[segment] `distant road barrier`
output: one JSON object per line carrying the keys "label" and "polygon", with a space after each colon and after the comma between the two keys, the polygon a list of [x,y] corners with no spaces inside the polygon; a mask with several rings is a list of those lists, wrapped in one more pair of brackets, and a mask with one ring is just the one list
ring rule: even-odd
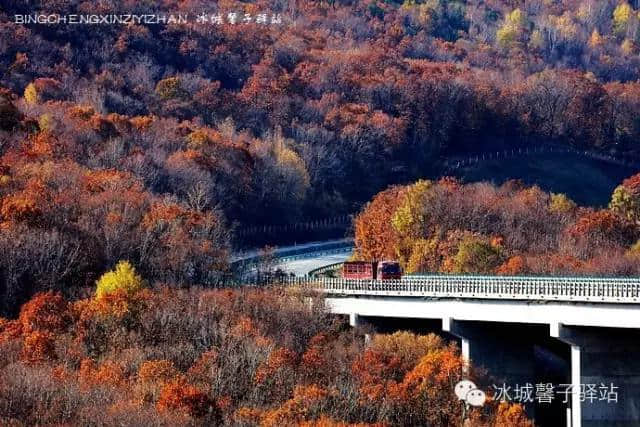
{"label": "distant road barrier", "polygon": [[245,238],[257,235],[271,235],[284,234],[294,232],[298,232],[339,228],[346,228],[350,226],[353,219],[353,215],[342,215],[333,217],[314,220],[290,224],[253,226],[240,229],[236,233],[237,237]]}
{"label": "distant road barrier", "polygon": [[569,153],[586,157],[630,168],[637,167],[640,163],[640,159],[629,157],[622,157],[586,150],[579,150],[568,146],[548,145],[541,145],[532,147],[518,148],[487,152],[462,158],[452,158],[445,160],[444,165],[445,171],[450,172],[462,168],[478,164],[481,162],[492,160],[498,160],[523,156],[539,154],[556,153]]}

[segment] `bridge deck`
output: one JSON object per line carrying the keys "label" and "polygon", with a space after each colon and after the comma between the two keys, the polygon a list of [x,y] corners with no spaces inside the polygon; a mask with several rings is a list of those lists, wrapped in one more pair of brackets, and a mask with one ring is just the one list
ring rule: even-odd
{"label": "bridge deck", "polygon": [[640,303],[640,280],[631,278],[545,277],[493,276],[468,276],[435,275],[431,276],[406,277],[401,280],[382,280],[310,279],[309,284],[327,294],[352,296],[409,297],[462,298],[504,300],[524,300],[620,303]]}

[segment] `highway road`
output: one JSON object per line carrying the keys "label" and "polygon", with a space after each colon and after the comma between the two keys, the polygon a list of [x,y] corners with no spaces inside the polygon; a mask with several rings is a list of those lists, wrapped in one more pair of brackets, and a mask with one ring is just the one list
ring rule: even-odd
{"label": "highway road", "polygon": [[[275,252],[275,256],[278,257],[286,256],[298,253],[303,253],[308,252],[310,253],[322,251],[330,247],[345,245],[347,246],[353,243],[353,238],[344,238],[342,239],[335,239],[323,241],[309,242],[294,245],[284,246],[276,246]],[[232,262],[236,262],[256,257],[260,254],[258,249],[253,249],[236,253],[232,257]]]}
{"label": "highway road", "polygon": [[[353,239],[349,238],[323,241],[309,242],[295,245],[279,247],[276,248],[274,254],[278,261],[277,267],[288,273],[292,273],[298,276],[304,276],[312,270],[326,265],[345,261],[351,256],[353,243]],[[256,259],[259,255],[259,250],[254,249],[247,251],[236,253],[232,258],[232,262],[237,263],[249,263],[248,268],[245,272],[248,276],[255,274],[255,268],[250,263]]]}
{"label": "highway road", "polygon": [[277,266],[287,273],[293,273],[297,276],[304,276],[312,270],[326,265],[346,261],[351,256],[351,252],[344,252],[344,253],[325,255],[320,255],[310,258],[294,260],[285,260]]}

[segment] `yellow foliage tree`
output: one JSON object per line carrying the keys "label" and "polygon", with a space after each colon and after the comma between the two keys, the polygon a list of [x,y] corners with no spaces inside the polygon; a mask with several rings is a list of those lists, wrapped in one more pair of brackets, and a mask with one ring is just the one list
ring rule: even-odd
{"label": "yellow foliage tree", "polygon": [[133,294],[145,287],[143,279],[137,274],[135,269],[129,261],[121,261],[116,265],[115,269],[104,274],[97,282],[96,297],[101,298],[117,291],[122,291],[128,294]]}
{"label": "yellow foliage tree", "polygon": [[500,264],[501,258],[500,251],[484,241],[472,238],[466,238],[460,243],[457,255],[453,258],[452,273],[487,273],[491,272]]}
{"label": "yellow foliage tree", "polygon": [[569,12],[566,12],[553,20],[554,25],[561,37],[566,40],[572,40],[577,38],[579,30],[572,16]]}
{"label": "yellow foliage tree", "polygon": [[576,203],[574,202],[564,194],[561,193],[557,194],[552,192],[550,199],[549,206],[548,208],[550,212],[557,213],[566,213],[572,211],[576,208]]}
{"label": "yellow foliage tree", "polygon": [[496,33],[497,40],[500,45],[504,47],[508,47],[519,39],[527,25],[527,19],[524,13],[518,8],[506,15],[504,24]]}
{"label": "yellow foliage tree", "polygon": [[626,55],[632,55],[636,52],[636,48],[635,43],[631,40],[632,39],[626,38],[625,39],[621,45],[622,52]]}
{"label": "yellow foliage tree", "polygon": [[420,335],[405,331],[401,331],[391,334],[379,334],[374,336],[369,348],[374,351],[378,351],[384,354],[392,355],[407,369],[411,369],[419,362],[421,358],[433,351],[442,350],[445,346],[445,341],[440,337],[434,334]]}
{"label": "yellow foliage tree", "polygon": [[25,89],[24,94],[24,98],[27,103],[31,105],[37,104],[39,100],[38,92],[34,83],[30,83]]}
{"label": "yellow foliage tree", "polygon": [[620,4],[614,9],[613,16],[613,28],[615,33],[620,36],[625,34],[629,22],[633,13],[633,9],[631,7],[628,3],[625,2]]}
{"label": "yellow foliage tree", "polygon": [[399,242],[396,248],[397,256],[403,267],[407,267],[408,260],[412,257],[412,253],[416,252],[414,259],[414,269],[420,268],[421,260],[420,256],[416,251],[420,252],[427,248],[423,245],[414,250],[414,245],[419,238],[424,235],[427,227],[427,218],[426,211],[431,193],[432,182],[427,180],[421,180],[408,187],[404,197],[392,217],[391,220],[392,225],[399,237]]}
{"label": "yellow foliage tree", "polygon": [[392,219],[393,228],[403,237],[417,237],[423,233],[426,219],[425,214],[425,208],[428,202],[432,182],[427,180],[419,180],[408,188],[403,201],[397,209]]}
{"label": "yellow foliage tree", "polygon": [[288,188],[284,189],[289,195],[295,199],[300,200],[304,198],[310,186],[310,177],[305,163],[298,153],[291,149],[292,141],[286,138],[282,134],[281,129],[277,129],[267,140],[271,145],[272,150],[278,171],[281,176],[283,181],[288,183]]}
{"label": "yellow foliage tree", "polygon": [[160,97],[164,99],[168,99],[182,97],[185,93],[182,87],[181,80],[177,77],[169,77],[159,81],[156,86],[156,92]]}
{"label": "yellow foliage tree", "polygon": [[591,48],[595,48],[603,45],[603,39],[602,37],[597,29],[594,29],[590,37],[589,41],[589,45]]}
{"label": "yellow foliage tree", "polygon": [[206,145],[209,141],[209,136],[206,131],[201,129],[197,129],[187,135],[186,140],[188,141],[189,147],[193,149],[197,149]]}
{"label": "yellow foliage tree", "polygon": [[640,224],[640,174],[632,177],[626,180],[614,190],[609,206],[610,210],[628,219]]}
{"label": "yellow foliage tree", "polygon": [[640,257],[640,240],[638,240],[629,248],[626,254],[628,256],[633,257],[631,258],[636,258]]}
{"label": "yellow foliage tree", "polygon": [[41,115],[38,119],[38,125],[40,129],[40,130],[45,131],[50,130],[52,126],[52,122],[53,120],[50,114],[46,113]]}
{"label": "yellow foliage tree", "polygon": [[509,47],[516,39],[518,34],[515,28],[505,24],[505,25],[498,30],[496,36],[498,42],[500,46],[505,47]]}
{"label": "yellow foliage tree", "polygon": [[576,13],[576,17],[583,23],[588,23],[588,22],[594,15],[594,9],[591,4],[584,2],[579,7],[577,12]]}
{"label": "yellow foliage tree", "polygon": [[300,199],[302,199],[310,186],[310,178],[304,160],[294,151],[287,147],[283,146],[277,150],[277,161],[283,170],[291,171],[296,178],[295,195]]}
{"label": "yellow foliage tree", "polygon": [[438,253],[438,239],[437,236],[429,240],[423,239],[418,239],[414,242],[409,259],[403,266],[407,273],[411,273],[433,271],[438,271],[441,263],[440,256]]}

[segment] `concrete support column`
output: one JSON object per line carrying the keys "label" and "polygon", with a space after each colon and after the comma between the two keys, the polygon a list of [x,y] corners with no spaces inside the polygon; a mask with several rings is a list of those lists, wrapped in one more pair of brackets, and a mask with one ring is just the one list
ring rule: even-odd
{"label": "concrete support column", "polygon": [[464,337],[459,337],[461,340],[461,355],[463,359],[464,363],[463,369],[463,373],[468,374],[469,370],[470,360],[471,362],[470,344],[469,339]]}
{"label": "concrete support column", "polygon": [[525,330],[526,326],[502,323],[461,321],[445,318],[443,322],[443,330],[461,338],[461,349],[463,358],[479,367],[484,366],[496,380],[504,379],[507,384],[516,385],[523,385],[528,382],[535,383],[534,349],[535,339],[533,332]]}
{"label": "concrete support column", "polygon": [[571,385],[572,389],[571,402],[571,427],[580,427],[582,418],[581,411],[580,391],[581,383],[581,350],[579,346],[571,345],[570,355],[571,371]]}
{"label": "concrete support column", "polygon": [[640,350],[640,333],[633,329],[569,326],[557,323],[550,326],[550,335],[560,340],[570,346],[571,362],[571,383],[572,389],[571,403],[572,427],[612,426],[640,426],[640,358],[636,357]]}
{"label": "concrete support column", "polygon": [[[359,314],[355,313],[350,313],[349,316],[349,323],[351,327],[355,327],[362,326],[363,322]],[[365,332],[364,336],[365,346],[368,346],[370,343],[372,338],[371,334]]]}
{"label": "concrete support column", "polygon": [[356,327],[360,325],[359,319],[359,315],[356,313],[350,313],[349,316],[349,323],[351,327]]}
{"label": "concrete support column", "polygon": [[442,321],[442,330],[458,337],[461,341],[461,356],[464,362],[463,372],[467,375],[469,368],[469,364],[471,360],[470,347],[470,340],[468,336],[464,334],[458,322],[450,318],[444,318]]}
{"label": "concrete support column", "polygon": [[[532,333],[524,330],[525,326],[514,324],[501,324],[490,322],[482,322],[460,321],[444,317],[442,326],[443,330],[461,339],[461,350],[463,359],[475,367],[486,369],[489,375],[495,380],[494,384],[501,386],[504,384],[514,390],[516,386],[522,386],[526,384],[536,384],[534,349],[535,339]],[[526,409],[529,416],[534,416],[534,404],[527,404]]]}

